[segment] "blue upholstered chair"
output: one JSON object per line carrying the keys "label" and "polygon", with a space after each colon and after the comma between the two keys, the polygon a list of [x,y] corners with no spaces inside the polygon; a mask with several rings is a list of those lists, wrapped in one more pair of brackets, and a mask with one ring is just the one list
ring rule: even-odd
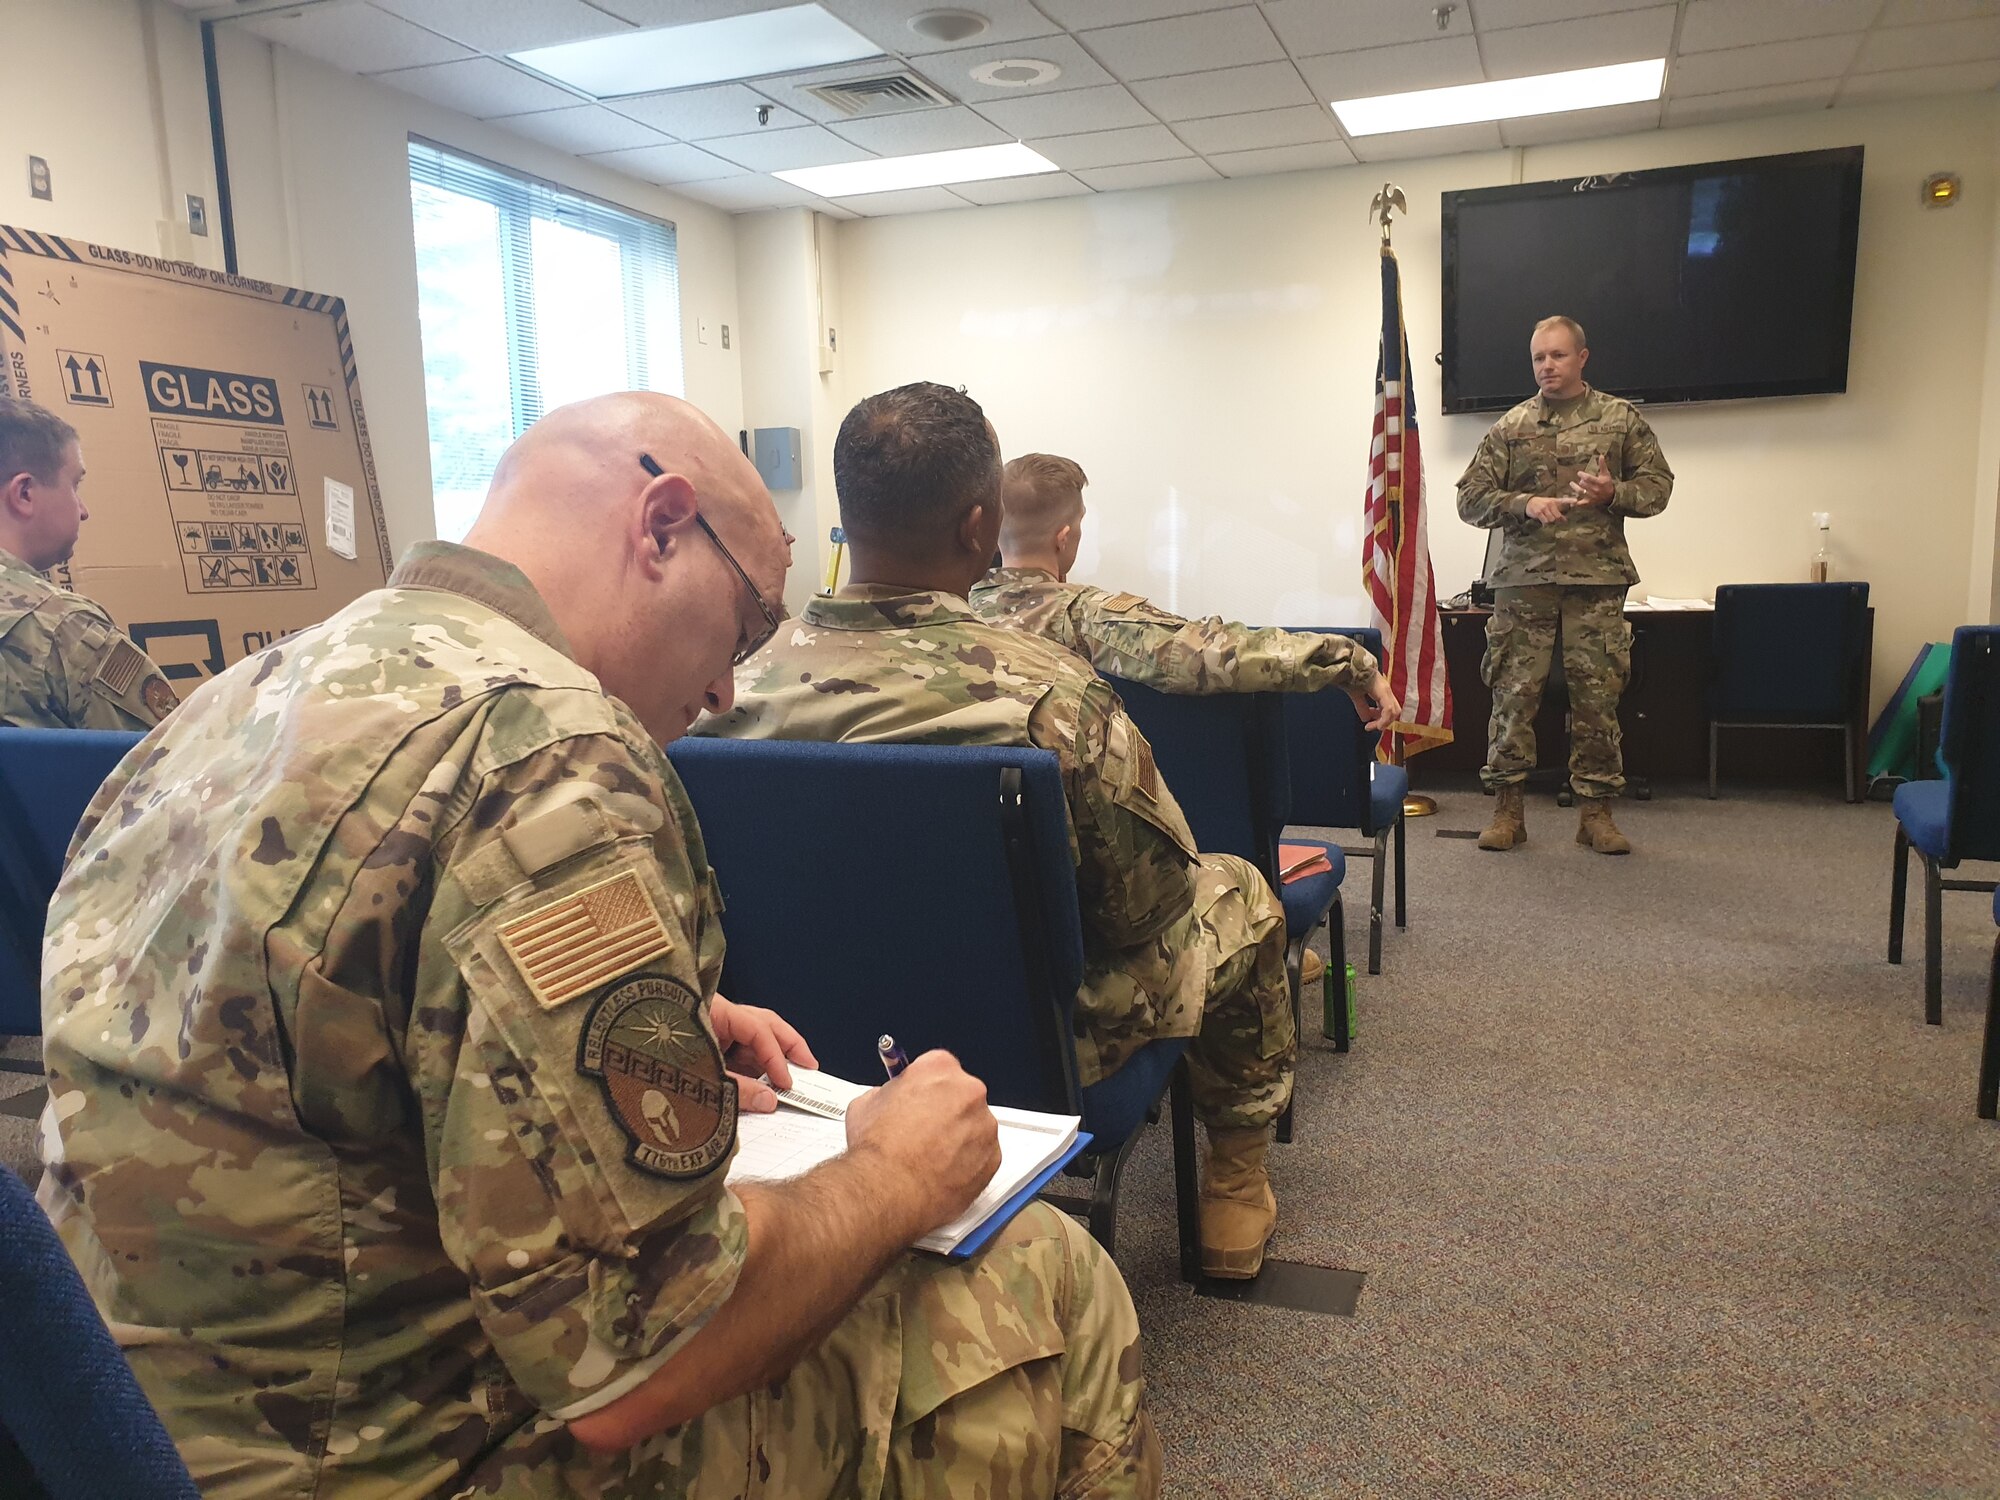
{"label": "blue upholstered chair", "polygon": [[[1996,937],[1993,961],[1989,976],[1988,1008],[1984,1032],[1977,1098],[1977,1113],[1980,1118],[1995,1119],[2000,1110],[2000,937]],[[1995,924],[2000,926],[2000,890],[1996,890],[1994,904]]]}
{"label": "blue upholstered chair", "polygon": [[101,1318],[67,1252],[30,1191],[13,1172],[0,1167],[0,1307],[4,1307],[4,1337],[0,1337],[0,1494],[34,1496],[29,1474],[47,1500],[197,1500],[197,1492],[180,1457]]}
{"label": "blue upholstered chair", "polygon": [[0,728],[0,1035],[38,1035],[41,1031],[39,989],[41,943],[48,903],[60,874],[69,843],[86,807],[111,771],[141,736],[124,732]]}
{"label": "blue upholstered chair", "polygon": [[[1368,731],[1350,698],[1338,688],[1281,695],[1290,778],[1289,821],[1299,825],[1357,829],[1369,845],[1342,851],[1349,857],[1373,858],[1368,961],[1368,973],[1379,974],[1389,836],[1393,830],[1395,845],[1394,922],[1399,929],[1406,926],[1406,830],[1402,807],[1410,785],[1407,770],[1374,759],[1380,734]],[[1384,653],[1380,632],[1372,627],[1286,627],[1291,630],[1340,635],[1354,639],[1380,661]]]}
{"label": "blue upholstered chair", "polygon": [[1966,860],[2000,860],[2000,627],[1965,627],[1955,631],[1945,688],[1938,760],[1943,778],[1907,782],[1897,788],[1892,802],[1896,820],[1888,957],[1891,964],[1901,963],[1909,852],[1914,848],[1923,863],[1925,907],[1924,1015],[1928,1024],[1941,1024],[1941,893],[1945,890],[1994,891],[1996,882],[1947,879],[1940,873]]}
{"label": "blue upholstered chair", "polygon": [[1717,797],[1719,733],[1724,728],[1837,730],[1843,736],[1846,800],[1859,802],[1859,748],[1865,735],[1871,649],[1867,582],[1725,585],[1716,589],[1709,710],[1709,797]]}
{"label": "blue upholstered chair", "polygon": [[[1183,810],[1201,852],[1235,854],[1256,866],[1280,897],[1287,924],[1287,973],[1296,1029],[1303,1036],[1300,966],[1307,939],[1323,921],[1329,927],[1330,965],[1335,983],[1343,982],[1345,967],[1344,931],[1339,896],[1345,869],[1344,856],[1338,845],[1307,839],[1325,852],[1330,870],[1286,883],[1279,878],[1279,836],[1289,819],[1289,777],[1280,694],[1171,695],[1116,677],[1108,678],[1152,747],[1158,769]],[[1335,1006],[1335,1050],[1349,1050],[1345,1003]],[[1279,1142],[1292,1139],[1292,1108],[1288,1106],[1276,1129]]]}
{"label": "blue upholstered chair", "polygon": [[1187,1039],[1151,1042],[1108,1079],[1079,1086],[1071,1020],[1085,962],[1067,809],[1055,755],[1037,749],[683,739],[668,751],[694,805],[726,905],[727,959],[720,989],[732,999],[770,1007],[799,1027],[824,1069],[859,1082],[882,1076],[875,1038],[889,1032],[909,1054],[944,1047],[984,1080],[993,1103],[1080,1115],[1094,1139],[1095,1183],[1087,1208],[1092,1233],[1110,1250],[1115,1237],[1119,1175],[1141,1127],[1166,1091],[1172,1115],[1183,1275],[1199,1275],[1193,1119],[1182,1060]]}

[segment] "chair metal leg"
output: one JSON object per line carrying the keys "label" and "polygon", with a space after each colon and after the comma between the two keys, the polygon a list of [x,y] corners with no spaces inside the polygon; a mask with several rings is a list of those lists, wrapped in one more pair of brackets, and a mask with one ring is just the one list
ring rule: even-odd
{"label": "chair metal leg", "polygon": [[[1288,946],[1286,952],[1287,981],[1293,1019],[1295,1041],[1303,1033],[1302,961],[1305,948],[1310,936],[1310,929],[1307,934]],[[1274,1135],[1275,1143],[1288,1144],[1292,1141],[1294,1100],[1289,1098],[1286,1107],[1276,1121]]]}
{"label": "chair metal leg", "polygon": [[1923,859],[1925,882],[1925,1021],[1931,1025],[1941,1025],[1941,877],[1937,861],[1926,855]]}
{"label": "chair metal leg", "polygon": [[1718,798],[1717,769],[1719,725],[1711,719],[1709,727],[1708,786],[1708,796],[1711,801]]}
{"label": "chair metal leg", "polygon": [[1099,1156],[1087,1218],[1088,1229],[1108,1256],[1115,1256],[1119,1186],[1125,1165],[1139,1134],[1136,1129],[1116,1151]]}
{"label": "chair metal leg", "polygon": [[1990,972],[1988,1006],[1984,1034],[1977,1099],[1977,1113],[1979,1118],[1991,1120],[2000,1115],[2000,937],[1996,937],[1993,960]]}
{"label": "chair metal leg", "polygon": [[1381,973],[1381,952],[1384,890],[1387,874],[1388,852],[1387,848],[1388,832],[1384,829],[1375,834],[1373,861],[1370,916],[1368,972],[1373,976]]}
{"label": "chair metal leg", "polygon": [[1169,1111],[1172,1123],[1180,1270],[1183,1281],[1193,1283],[1201,1278],[1198,1211],[1199,1186],[1191,1092],[1186,1063],[1184,1059],[1176,1066],[1169,1089]]}
{"label": "chair metal leg", "polygon": [[1346,969],[1343,910],[1340,902],[1336,901],[1329,912],[1329,974],[1338,986],[1338,999],[1335,1006],[1335,1024],[1334,1049],[1337,1053],[1347,1053],[1351,1047],[1346,996]]}
{"label": "chair metal leg", "polygon": [[1846,800],[1851,804],[1861,800],[1856,768],[1856,738],[1854,728],[1851,723],[1843,728],[1843,738]]}
{"label": "chair metal leg", "polygon": [[1399,930],[1407,928],[1406,889],[1406,817],[1399,811],[1395,827],[1395,924]]}
{"label": "chair metal leg", "polygon": [[1899,823],[1896,830],[1892,870],[1892,884],[1887,961],[1891,964],[1900,964],[1902,960],[1903,932],[1907,889],[1907,874],[1910,845],[1906,829]]}

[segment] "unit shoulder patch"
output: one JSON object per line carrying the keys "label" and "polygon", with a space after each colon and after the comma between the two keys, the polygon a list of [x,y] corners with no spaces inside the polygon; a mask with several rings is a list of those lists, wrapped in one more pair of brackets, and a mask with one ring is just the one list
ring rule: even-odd
{"label": "unit shoulder patch", "polygon": [[597,1080],[614,1120],[628,1140],[628,1161],[643,1171],[668,1179],[704,1176],[726,1157],[736,1136],[737,1090],[715,1041],[699,1017],[699,998],[685,985],[667,976],[643,975],[619,983],[594,1002],[581,1033],[577,1063],[579,1073]]}

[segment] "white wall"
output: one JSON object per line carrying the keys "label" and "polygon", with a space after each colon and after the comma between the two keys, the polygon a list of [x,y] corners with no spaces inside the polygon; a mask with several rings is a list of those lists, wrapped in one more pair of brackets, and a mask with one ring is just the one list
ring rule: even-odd
{"label": "white wall", "polygon": [[[1661,408],[1648,414],[1679,477],[1671,510],[1629,529],[1647,593],[1699,596],[1723,582],[1801,579],[1814,546],[1810,512],[1832,511],[1838,573],[1868,578],[1877,608],[1877,692],[1894,685],[1917,645],[1989,610],[1992,593],[1967,572],[1980,479],[1990,508],[2000,449],[1980,455],[1995,244],[1996,99],[1967,95],[1935,103],[1822,112],[1539,148],[846,223],[839,228],[844,399],[917,378],[966,384],[991,415],[1009,454],[1037,449],[1075,456],[1093,477],[1080,575],[1143,592],[1184,613],[1216,612],[1257,621],[1353,622],[1367,618],[1359,580],[1360,525],[1379,323],[1377,240],[1366,206],[1386,177],[1405,188],[1413,212],[1396,230],[1425,443],[1439,588],[1453,594],[1477,574],[1485,538],[1456,520],[1453,485],[1490,418],[1438,416],[1440,190],[1859,143],[1867,150],[1849,391],[1845,395]],[[1943,168],[1964,174],[1965,201],[1948,211],[1919,206],[1919,181]],[[1522,395],[1531,393],[1523,329]]]}
{"label": "white wall", "polygon": [[[697,341],[695,319],[737,322],[735,227],[724,213],[331,68],[224,24],[216,30],[241,273],[346,299],[392,545],[397,551],[434,534],[407,154],[412,133],[675,223],[680,261],[686,394],[732,433],[742,424],[742,385],[737,350]],[[198,25],[164,0],[0,0],[0,42],[5,55],[6,125],[0,128],[0,221],[221,267],[223,263]],[[209,239],[191,238],[170,223],[188,190],[208,196],[213,226]],[[52,203],[28,198],[23,155],[48,157],[56,183]]]}

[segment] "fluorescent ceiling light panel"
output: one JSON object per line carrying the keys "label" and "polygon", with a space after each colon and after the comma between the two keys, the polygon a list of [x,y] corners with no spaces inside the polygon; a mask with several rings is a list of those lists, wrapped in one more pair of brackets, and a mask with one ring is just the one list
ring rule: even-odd
{"label": "fluorescent ceiling light panel", "polygon": [[1331,102],[1331,107],[1348,133],[1356,137],[1574,111],[1656,100],[1662,91],[1665,63],[1663,58],[1505,80]]}
{"label": "fluorescent ceiling light panel", "polygon": [[513,53],[512,59],[546,76],[601,99],[815,68],[883,55],[879,47],[814,3],[696,23],[621,33]]}
{"label": "fluorescent ceiling light panel", "polygon": [[774,176],[824,198],[839,198],[899,190],[1055,172],[1061,169],[1040,154],[1019,142],[1007,144],[919,154],[773,172]]}

